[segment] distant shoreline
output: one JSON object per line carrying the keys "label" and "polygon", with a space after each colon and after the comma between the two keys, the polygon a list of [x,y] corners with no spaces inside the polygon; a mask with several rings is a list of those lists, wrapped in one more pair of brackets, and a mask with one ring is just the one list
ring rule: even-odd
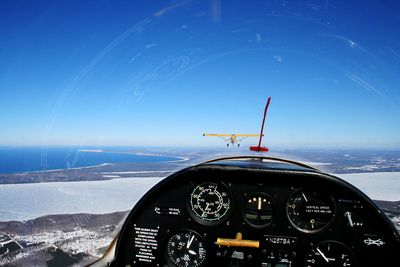
{"label": "distant shoreline", "polygon": [[178,162],[187,161],[191,159],[189,157],[175,156],[160,154],[151,153],[139,152],[130,152],[114,151],[110,151],[98,149],[83,149],[81,150],[77,150],[80,152],[99,153],[107,153],[120,154],[124,154],[140,156],[144,156],[161,157],[165,157],[176,158],[179,160],[174,160],[162,161],[165,162]]}
{"label": "distant shoreline", "polygon": [[[76,175],[75,171],[90,169],[97,169],[103,167],[112,166],[122,164],[140,164],[145,163],[152,164],[161,163],[159,164],[168,163],[179,163],[188,161],[192,158],[188,157],[163,154],[147,153],[141,152],[117,151],[98,149],[76,149],[77,152],[90,153],[122,154],[135,156],[140,157],[153,157],[160,158],[155,160],[155,162],[149,161],[136,161],[116,162],[103,162],[98,164],[94,164],[85,166],[73,167],[52,168],[44,169],[40,166],[35,170],[22,171],[8,172],[4,172],[0,173],[0,184],[30,183],[43,182],[52,182],[53,179],[49,180],[44,177],[41,177],[45,179],[35,179],[39,177],[30,178],[26,176],[38,176],[39,174],[43,174],[42,176],[54,174],[59,174],[64,173],[63,178],[67,178],[64,176],[70,172],[74,172],[74,175]],[[98,179],[92,177],[87,179],[87,177],[83,177],[82,179],[73,179],[69,178],[60,181],[69,181],[86,180],[96,180]],[[98,180],[104,180],[108,177],[100,177]],[[21,177],[25,177],[27,179],[21,179]],[[19,177],[16,179],[14,178]]]}
{"label": "distant shoreline", "polygon": [[94,168],[106,166],[111,166],[115,164],[113,163],[101,163],[101,164],[89,166],[80,167],[76,167],[60,169],[39,170],[34,171],[30,171],[15,173],[6,173],[0,174],[1,175],[8,175],[6,174],[13,175],[18,175],[34,173],[49,172],[56,172],[68,170],[77,170]]}
{"label": "distant shoreline", "polygon": [[[116,179],[141,178],[153,177],[156,173],[158,177],[165,177],[176,171],[170,165],[172,162],[163,161],[165,162],[153,163],[148,164],[154,166],[158,166],[161,168],[157,168],[148,170],[136,170],[135,163],[127,163],[126,165],[133,167],[132,170],[128,168],[128,170],[119,170],[119,163],[110,164],[110,163],[101,164],[94,166],[82,167],[65,169],[41,171],[35,171],[11,174],[0,174],[0,186],[24,184],[64,183],[77,182],[90,182],[114,180]],[[164,171],[161,165],[164,165]],[[147,163],[142,163],[143,165]]]}

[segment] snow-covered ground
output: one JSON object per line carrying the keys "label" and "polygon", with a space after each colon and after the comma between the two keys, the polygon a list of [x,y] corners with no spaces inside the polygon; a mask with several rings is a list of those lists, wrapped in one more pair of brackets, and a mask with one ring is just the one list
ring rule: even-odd
{"label": "snow-covered ground", "polygon": [[107,231],[108,225],[97,230],[77,229],[74,231],[69,232],[59,231],[44,232],[39,234],[27,235],[19,236],[21,235],[14,235],[14,239],[18,242],[24,242],[28,244],[44,244],[48,246],[55,246],[70,254],[84,253],[90,255],[99,257],[101,256],[100,249],[109,246],[112,240],[111,236],[110,231]]}
{"label": "snow-covered ground", "polygon": [[105,226],[95,229],[88,230],[86,229],[78,228],[73,231],[66,232],[64,231],[52,231],[29,235],[12,235],[13,240],[25,245],[24,249],[0,259],[0,266],[7,264],[12,264],[20,265],[21,261],[34,262],[35,255],[39,253],[46,253],[51,249],[57,248],[70,255],[76,255],[80,253],[95,258],[101,257],[105,248],[109,246],[115,234],[114,230],[114,226]]}

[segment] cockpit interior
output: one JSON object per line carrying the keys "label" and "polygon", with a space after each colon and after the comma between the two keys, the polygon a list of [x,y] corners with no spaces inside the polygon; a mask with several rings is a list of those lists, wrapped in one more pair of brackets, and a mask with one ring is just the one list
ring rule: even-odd
{"label": "cockpit interior", "polygon": [[400,235],[389,220],[370,198],[350,184],[341,179],[300,163],[283,159],[255,156],[224,158],[210,161],[181,170],[161,181],[144,195],[131,211],[125,221],[120,232],[102,259],[96,262],[91,266],[158,266],[162,267],[239,266],[281,267],[304,266],[308,267],[321,266],[391,266],[400,250]]}

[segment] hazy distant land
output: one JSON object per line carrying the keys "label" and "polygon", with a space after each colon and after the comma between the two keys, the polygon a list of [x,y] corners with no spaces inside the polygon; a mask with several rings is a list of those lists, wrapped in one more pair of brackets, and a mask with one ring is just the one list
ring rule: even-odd
{"label": "hazy distant land", "polygon": [[[156,162],[122,162],[112,163],[104,162],[95,166],[75,167],[53,170],[41,170],[8,174],[10,173],[0,173],[0,184],[36,183],[47,182],[94,181],[108,180],[119,178],[144,177],[164,177],[182,168],[214,158],[232,155],[260,155],[242,148],[238,149],[232,148],[188,148],[184,149],[170,148],[155,148],[151,149],[125,149],[121,151],[103,150],[79,150],[82,152],[98,154],[101,153],[124,154],[129,154],[139,156],[164,157],[171,160]],[[279,157],[297,160],[334,174],[361,173],[390,172],[400,172],[400,152],[396,151],[376,150],[341,150],[274,150],[261,156]]]}

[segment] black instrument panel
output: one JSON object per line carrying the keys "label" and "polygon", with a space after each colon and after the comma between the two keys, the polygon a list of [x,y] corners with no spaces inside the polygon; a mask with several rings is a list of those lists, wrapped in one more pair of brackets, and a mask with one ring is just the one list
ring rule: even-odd
{"label": "black instrument panel", "polygon": [[176,266],[180,267],[197,266],[260,266],[267,267],[306,266],[377,266],[394,262],[399,247],[399,235],[391,223],[371,200],[354,187],[339,179],[305,166],[276,159],[242,158],[241,159],[223,160],[199,165],[185,169],[163,180],[145,195],[132,210],[123,227],[118,240],[115,257],[117,266]]}

